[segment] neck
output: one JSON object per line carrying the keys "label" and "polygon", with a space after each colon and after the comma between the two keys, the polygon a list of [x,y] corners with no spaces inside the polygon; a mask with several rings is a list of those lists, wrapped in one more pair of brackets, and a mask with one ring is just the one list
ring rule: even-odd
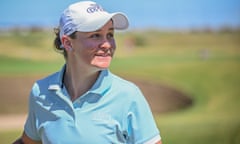
{"label": "neck", "polygon": [[70,96],[72,101],[73,101],[88,91],[93,85],[97,79],[98,76],[100,71],[92,71],[85,69],[80,69],[79,67],[73,66],[67,64],[66,69],[66,71],[64,77],[64,83]]}

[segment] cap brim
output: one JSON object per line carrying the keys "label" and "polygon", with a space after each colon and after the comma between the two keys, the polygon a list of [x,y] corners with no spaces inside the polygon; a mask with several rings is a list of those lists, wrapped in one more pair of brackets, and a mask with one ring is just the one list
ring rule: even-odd
{"label": "cap brim", "polygon": [[122,13],[110,13],[112,14],[107,13],[103,15],[98,15],[98,18],[95,17],[94,19],[90,20],[89,20],[83,24],[83,23],[77,27],[76,31],[87,32],[92,32],[101,29],[108,21],[113,20],[113,25],[114,29],[121,30],[127,29],[129,25],[128,18]]}
{"label": "cap brim", "polygon": [[115,29],[122,30],[127,29],[129,25],[128,18],[122,13],[113,13],[112,16],[113,24]]}

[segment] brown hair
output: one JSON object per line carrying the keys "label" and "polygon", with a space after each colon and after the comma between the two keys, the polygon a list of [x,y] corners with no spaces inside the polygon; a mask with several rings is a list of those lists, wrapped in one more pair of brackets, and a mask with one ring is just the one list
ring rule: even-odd
{"label": "brown hair", "polygon": [[[66,60],[67,56],[67,53],[65,49],[62,44],[59,33],[60,33],[60,29],[58,28],[54,28],[54,32],[56,36],[54,40],[54,45],[55,51],[59,52],[59,53],[63,54],[63,55]],[[75,32],[70,35],[69,36],[70,38],[75,39],[76,37],[76,32]]]}

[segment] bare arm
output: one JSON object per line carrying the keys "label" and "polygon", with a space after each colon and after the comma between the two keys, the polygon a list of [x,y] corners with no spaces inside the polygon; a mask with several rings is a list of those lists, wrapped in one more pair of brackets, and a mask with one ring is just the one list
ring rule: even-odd
{"label": "bare arm", "polygon": [[157,144],[162,144],[162,141],[161,140],[156,143]]}

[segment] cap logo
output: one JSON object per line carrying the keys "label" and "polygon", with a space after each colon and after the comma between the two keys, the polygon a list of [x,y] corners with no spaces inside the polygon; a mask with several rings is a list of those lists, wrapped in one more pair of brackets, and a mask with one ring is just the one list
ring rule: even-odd
{"label": "cap logo", "polygon": [[104,11],[102,7],[100,5],[96,4],[91,4],[91,7],[88,7],[87,10],[88,13],[92,13],[102,11]]}

